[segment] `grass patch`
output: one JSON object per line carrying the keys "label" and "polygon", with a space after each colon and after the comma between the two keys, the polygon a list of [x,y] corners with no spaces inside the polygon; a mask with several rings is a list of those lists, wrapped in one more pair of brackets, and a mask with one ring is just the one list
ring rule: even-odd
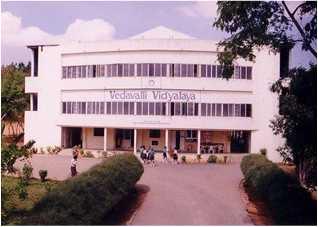
{"label": "grass patch", "polygon": [[2,184],[2,188],[5,188],[10,194],[10,196],[7,196],[7,200],[5,203],[7,224],[19,224],[22,218],[25,216],[26,212],[32,209],[35,203],[37,203],[47,192],[47,187],[53,188],[61,182],[55,181],[51,181],[51,180],[43,182],[39,180],[35,179],[31,179],[27,187],[28,197],[24,200],[19,199],[18,194],[15,189],[18,183],[19,178],[8,176],[2,176],[1,182]]}

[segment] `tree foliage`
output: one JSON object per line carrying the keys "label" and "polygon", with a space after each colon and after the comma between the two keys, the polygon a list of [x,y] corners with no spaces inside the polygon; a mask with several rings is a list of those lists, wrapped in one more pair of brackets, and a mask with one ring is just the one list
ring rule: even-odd
{"label": "tree foliage", "polygon": [[[255,58],[254,50],[265,46],[277,53],[282,45],[291,47],[301,41],[303,50],[309,50],[317,58],[316,50],[312,47],[312,43],[316,41],[317,25],[317,21],[316,2],[307,2],[301,3],[292,13],[285,2],[271,1],[218,1],[218,17],[214,24],[215,27],[230,34],[230,37],[220,42],[219,46],[223,48],[223,52],[218,53],[218,60],[225,70],[223,72],[223,76],[227,78],[231,77],[233,73],[233,61],[239,57],[243,58],[252,62]],[[295,36],[291,31],[294,26],[299,31],[301,38]],[[305,23],[302,28],[295,16],[298,16],[299,20]],[[310,17],[309,22],[307,17]]]}
{"label": "tree foliage", "polygon": [[279,149],[280,152],[283,157],[291,157],[298,168],[299,177],[302,182],[311,185],[316,185],[316,173],[317,137],[316,129],[317,121],[317,105],[317,67],[312,65],[309,70],[302,68],[298,68],[290,71],[289,77],[290,81],[289,85],[285,82],[286,78],[278,80],[272,87],[272,91],[279,94],[280,111],[279,115],[271,122],[271,126],[275,134],[281,134],[286,140],[286,145]]}

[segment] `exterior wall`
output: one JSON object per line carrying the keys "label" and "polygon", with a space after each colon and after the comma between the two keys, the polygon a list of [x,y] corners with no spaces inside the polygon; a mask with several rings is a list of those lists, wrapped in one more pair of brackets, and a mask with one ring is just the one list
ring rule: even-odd
{"label": "exterior wall", "polygon": [[[27,77],[25,89],[27,93],[38,93],[38,111],[26,111],[25,118],[25,142],[31,139],[35,139],[37,147],[61,145],[61,127],[86,127],[129,128],[146,129],[171,129],[232,130],[251,130],[251,152],[258,152],[262,148],[267,148],[269,158],[275,161],[279,160],[279,154],[274,150],[283,142],[281,138],[274,136],[269,126],[270,121],[278,111],[278,101],[277,96],[269,91],[269,87],[279,76],[279,55],[270,54],[267,50],[256,52],[256,62],[247,62],[241,59],[235,63],[242,66],[253,66],[253,80],[228,80],[216,78],[178,78],[114,77],[62,79],[62,66],[77,65],[124,63],[173,63],[196,64],[216,64],[217,55],[215,43],[209,41],[195,40],[128,40],[126,41],[112,41],[101,44],[77,44],[66,46],[49,46],[39,47],[39,64],[38,77]],[[105,101],[105,91],[111,89],[148,89],[185,90],[199,93],[199,102],[228,103],[252,103],[252,118],[224,117],[141,116],[117,115],[93,115],[61,114],[61,101],[76,99],[80,101]],[[87,146],[103,149],[103,137],[97,139],[92,137],[92,129],[87,129],[87,138],[93,142],[87,141]],[[108,129],[107,138],[107,149],[115,149],[114,129]],[[169,131],[169,145],[171,150],[175,145],[174,131]],[[225,141],[225,137],[216,134],[215,138]],[[140,137],[144,141],[143,134],[138,133],[138,144]],[[163,143],[160,138],[160,147],[164,142],[164,131],[162,131]],[[226,143],[227,150],[230,144]],[[155,83],[150,83],[151,79]]]}

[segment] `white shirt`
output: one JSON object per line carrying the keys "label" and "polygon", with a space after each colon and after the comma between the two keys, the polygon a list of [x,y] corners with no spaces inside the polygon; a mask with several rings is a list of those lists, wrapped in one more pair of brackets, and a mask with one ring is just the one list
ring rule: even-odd
{"label": "white shirt", "polygon": [[77,163],[77,162],[78,161],[73,158],[71,161],[71,167],[76,167]]}

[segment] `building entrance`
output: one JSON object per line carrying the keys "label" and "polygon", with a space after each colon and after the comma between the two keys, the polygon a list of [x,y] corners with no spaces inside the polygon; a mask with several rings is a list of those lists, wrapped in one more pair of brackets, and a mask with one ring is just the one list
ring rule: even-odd
{"label": "building entrance", "polygon": [[63,143],[62,146],[66,148],[70,148],[76,146],[81,146],[82,148],[82,128],[78,127],[67,127],[62,129],[63,134],[62,132],[63,140],[62,138]]}
{"label": "building entrance", "polygon": [[132,129],[116,129],[115,134],[115,141],[116,149],[125,149],[129,150],[133,149],[134,145],[134,130]]}

